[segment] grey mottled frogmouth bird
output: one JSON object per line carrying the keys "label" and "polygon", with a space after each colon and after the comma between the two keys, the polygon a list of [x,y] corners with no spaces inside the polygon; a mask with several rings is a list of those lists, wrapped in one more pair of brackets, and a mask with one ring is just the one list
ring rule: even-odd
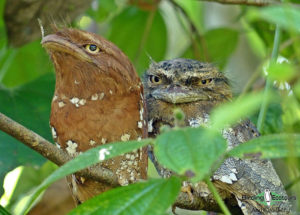
{"label": "grey mottled frogmouth bird", "polygon": [[[228,79],[213,66],[209,64],[189,59],[173,59],[151,64],[144,77],[144,84],[148,113],[148,127],[150,136],[156,136],[159,132],[160,125],[165,125],[174,126],[174,118],[173,111],[175,107],[181,109],[185,115],[185,126],[197,127],[198,126],[208,124],[210,111],[217,105],[231,100],[232,94],[229,84]],[[283,196],[287,196],[282,184],[273,167],[269,160],[228,158],[224,162],[214,174],[211,179],[217,188],[231,193],[235,198],[243,214],[289,214],[290,210],[290,206],[288,202],[284,201],[272,206],[267,206],[259,203],[253,200],[245,200],[244,196],[254,196],[263,192],[269,190]],[[229,149],[260,135],[255,127],[248,119],[239,123],[235,126],[221,131],[228,144]],[[160,166],[150,147],[149,156],[153,160],[159,174],[164,177],[169,177],[173,172]],[[201,197],[201,186],[193,185],[193,194],[198,193]]]}

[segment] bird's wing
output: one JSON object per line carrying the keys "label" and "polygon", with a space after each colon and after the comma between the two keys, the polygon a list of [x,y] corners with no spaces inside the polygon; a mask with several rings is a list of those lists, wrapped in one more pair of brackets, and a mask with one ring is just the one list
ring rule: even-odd
{"label": "bird's wing", "polygon": [[[234,194],[244,214],[290,214],[290,205],[288,201],[277,201],[276,204],[269,206],[262,204],[257,201],[248,199],[262,193],[262,199],[265,189],[267,189],[271,192],[281,196],[287,196],[283,186],[270,160],[264,160],[256,158],[246,159],[228,158],[213,175],[213,179],[216,186],[221,189],[225,189]],[[232,128],[223,131],[223,135],[227,140],[229,149],[258,136],[260,136],[254,125],[248,120],[245,121]]]}

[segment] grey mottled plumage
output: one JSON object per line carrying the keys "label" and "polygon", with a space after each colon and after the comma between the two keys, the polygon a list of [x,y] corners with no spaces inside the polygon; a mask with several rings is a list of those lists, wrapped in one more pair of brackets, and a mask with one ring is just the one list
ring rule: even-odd
{"label": "grey mottled plumage", "polygon": [[[196,127],[202,125],[206,125],[209,120],[209,114],[212,108],[221,103],[231,100],[232,96],[231,90],[226,77],[210,64],[188,59],[174,59],[151,64],[144,77],[144,84],[148,110],[149,132],[150,136],[156,136],[159,132],[160,125],[165,125],[174,126],[174,122],[173,111],[175,107],[181,109],[185,115],[185,126],[189,126]],[[280,195],[286,196],[287,195],[278,176],[269,160],[253,159],[246,160],[234,158],[228,158],[214,174],[211,178],[218,189],[233,194],[243,214],[289,214],[290,210],[290,206],[288,202],[283,201],[273,206],[266,206],[261,204],[256,201],[243,199],[243,196],[254,196],[265,191],[267,189]],[[225,129],[221,132],[228,143],[228,147],[231,148],[258,136],[259,134],[255,127],[248,119],[231,128]],[[159,174],[164,177],[169,177],[173,172],[160,166],[155,157],[151,148],[149,148],[149,155],[153,162]],[[201,195],[203,186],[199,184],[193,185],[193,195]]]}

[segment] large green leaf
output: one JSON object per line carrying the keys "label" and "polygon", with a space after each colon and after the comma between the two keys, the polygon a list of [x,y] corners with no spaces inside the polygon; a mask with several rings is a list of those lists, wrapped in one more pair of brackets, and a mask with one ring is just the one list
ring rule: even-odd
{"label": "large green leaf", "polygon": [[[1,112],[23,125],[36,132],[50,141],[52,139],[49,127],[49,119],[51,99],[52,97],[55,83],[54,74],[50,73],[41,77],[35,81],[27,84],[21,87],[12,89],[0,88],[0,112]],[[45,160],[42,156],[6,134],[0,131],[0,180],[1,182],[0,187],[2,187],[3,178],[7,172],[20,165],[41,165]]]}
{"label": "large green leaf", "polygon": [[153,179],[148,181],[114,189],[97,196],[92,199],[87,201],[69,213],[69,215],[94,215],[98,214],[105,215],[159,215],[164,213],[167,209],[175,200],[179,192],[181,181],[178,177],[172,177],[168,179]]}
{"label": "large green leaf", "polygon": [[163,19],[159,11],[156,11],[154,15],[153,21],[151,23],[151,12],[142,11],[135,7],[129,7],[124,10],[117,16],[111,21],[111,28],[107,37],[107,38],[113,42],[124,51],[135,64],[137,70],[140,75],[144,70],[148,68],[150,61],[148,54],[156,61],[162,60],[165,54],[167,45],[167,36],[166,27]]}
{"label": "large green leaf", "polygon": [[0,61],[0,76],[4,75],[3,78],[2,83],[9,87],[14,87],[28,82],[34,80],[40,76],[52,70],[52,65],[49,60],[49,57],[46,52],[41,48],[40,41],[36,41],[26,45],[21,48],[17,49],[4,49],[6,53],[4,57]]}
{"label": "large green leaf", "polygon": [[200,127],[198,128],[190,128],[176,129],[165,132],[158,136],[155,142],[155,146],[154,148],[155,154],[159,162],[166,167],[180,174],[185,174],[189,176],[196,176],[191,180],[199,181],[209,174],[213,167],[215,163],[226,150],[226,142],[219,132],[213,132],[205,128]]}
{"label": "large green leaf", "polygon": [[295,156],[300,157],[300,134],[273,134],[271,135],[267,135],[252,139],[245,143],[239,145],[228,152],[229,155],[244,158],[251,157],[268,158],[272,159],[273,158],[281,158],[291,156]]}
{"label": "large green leaf", "polygon": [[213,111],[211,115],[211,123],[214,129],[218,130],[231,125],[237,122],[239,119],[244,118],[258,110],[260,106],[263,99],[267,99],[269,98],[264,98],[262,93],[258,94],[254,94],[249,94],[232,102],[220,105],[215,109]]}
{"label": "large green leaf", "polygon": [[258,15],[259,17],[264,19],[275,24],[279,24],[283,27],[287,29],[292,29],[298,31],[300,30],[300,21],[299,23],[300,17],[300,8],[295,6],[277,5],[275,6],[271,6],[263,8],[259,10],[258,11]]}
{"label": "large green leaf", "polygon": [[28,210],[34,201],[41,193],[44,190],[51,184],[57,180],[77,171],[85,168],[99,162],[109,159],[118,155],[126,153],[134,150],[149,144],[153,140],[147,139],[138,141],[119,142],[108,144],[102,145],[91,149],[79,155],[59,168],[54,172],[45,180],[43,182],[34,192],[31,196],[26,203],[25,210]]}

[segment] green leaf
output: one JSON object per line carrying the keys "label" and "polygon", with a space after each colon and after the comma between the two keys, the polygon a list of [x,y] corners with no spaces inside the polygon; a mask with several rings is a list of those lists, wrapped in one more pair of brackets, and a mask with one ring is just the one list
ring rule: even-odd
{"label": "green leaf", "polygon": [[94,215],[98,214],[105,215],[149,215],[160,214],[164,213],[167,209],[175,200],[179,192],[181,185],[181,180],[176,177],[172,177],[168,179],[154,179],[144,182],[133,184],[123,187],[119,187],[115,189],[110,190],[87,201],[80,205],[67,215]]}
{"label": "green leaf", "polygon": [[[227,28],[216,28],[218,29],[213,29],[206,32],[203,36],[203,42],[197,41],[197,44],[198,52],[206,52],[206,54],[209,59],[208,59],[211,63],[217,64],[220,69],[224,68],[227,62],[227,60],[236,48],[238,40],[238,32],[235,30]],[[186,58],[190,58],[194,59],[198,57],[193,53],[193,46],[192,46],[187,49],[187,51],[182,56]],[[200,60],[205,61],[207,61],[207,59],[200,59]]]}
{"label": "green leaf", "polygon": [[227,28],[217,28],[219,29],[214,29],[207,32],[206,32],[204,36],[206,41],[208,51],[211,58],[210,61],[214,63],[215,63],[221,67],[223,67],[227,61],[227,58],[232,54],[236,47],[238,40],[238,32],[235,30]]}
{"label": "green leaf", "polygon": [[202,32],[203,31],[205,27],[203,15],[204,11],[204,7],[202,2],[200,1],[186,0],[184,1],[180,0],[176,0],[176,3],[182,7],[186,12],[191,20],[200,32]]}
{"label": "green leaf", "polygon": [[[47,73],[52,70],[52,66],[49,62],[49,57],[45,51],[41,46],[40,41],[38,41],[27,44],[21,48],[17,49],[9,49],[6,57],[0,60],[0,66],[2,62],[0,76],[1,76],[2,72],[4,74],[3,79],[3,84],[9,87],[14,87],[35,80],[40,76]],[[52,87],[50,85],[50,90]]]}
{"label": "green leaf", "polygon": [[[54,75],[53,73],[49,73],[34,81],[18,88],[9,89],[0,87],[0,112],[10,117],[16,121],[39,134],[50,141],[52,141],[49,125],[49,118],[51,102],[53,94],[55,82]],[[0,132],[0,187],[2,188],[2,184],[5,174],[16,167],[22,165],[40,165],[44,163],[45,159],[39,154],[3,132]],[[2,195],[2,190],[0,191],[0,195]]]}
{"label": "green leaf", "polygon": [[241,98],[239,98],[232,102],[220,105],[215,109],[212,111],[211,118],[211,122],[213,129],[214,129],[218,130],[231,125],[235,123],[240,119],[245,117],[253,113],[257,110],[259,109],[261,103],[264,98],[263,94],[262,93],[256,94],[258,93],[254,94],[249,94]]}
{"label": "green leaf", "polygon": [[1,49],[5,47],[7,41],[6,36],[6,31],[4,23],[4,11],[5,3],[6,3],[5,1],[1,1],[0,4],[0,39],[1,37],[0,42],[0,60],[1,58],[1,51],[2,51]]}
{"label": "green leaf", "polygon": [[295,94],[289,94],[289,96],[285,97],[281,103],[282,109],[283,110],[282,119],[284,127],[285,128],[288,130],[292,129],[295,132],[299,133],[300,131],[300,108],[299,99],[298,101]]}
{"label": "green leaf", "polygon": [[[150,61],[148,54],[156,61],[162,60],[165,55],[167,44],[167,35],[166,26],[162,17],[159,11],[155,12],[154,17],[151,23],[151,12],[142,11],[135,7],[129,7],[124,10],[118,16],[114,17],[111,23],[111,28],[107,37],[111,41],[117,45],[135,64],[138,73],[141,74],[148,68]],[[146,30],[149,26],[149,31]]]}
{"label": "green leaf", "polygon": [[40,194],[46,188],[51,184],[57,180],[77,171],[85,168],[94,164],[128,152],[132,151],[136,149],[144,146],[152,142],[150,139],[147,139],[139,141],[117,142],[109,144],[102,145],[91,149],[79,155],[59,168],[54,172],[35,190],[33,195],[29,198],[26,204],[25,210],[28,210],[34,201]]}
{"label": "green leaf", "polygon": [[6,209],[5,211],[5,207],[4,209],[0,204],[0,214],[3,215],[11,215]]}
{"label": "green leaf", "polygon": [[295,6],[278,5],[276,6],[271,6],[263,8],[257,11],[258,13],[257,15],[262,18],[266,20],[275,24],[279,24],[287,30],[292,29],[296,31],[300,31],[300,21],[299,23],[300,17],[300,8]]}
{"label": "green leaf", "polygon": [[23,204],[22,201],[24,197],[26,198],[27,193],[32,193],[32,190],[41,184],[45,178],[49,176],[54,170],[58,168],[55,164],[50,161],[49,161],[39,168],[34,167],[30,166],[24,166],[21,168],[21,172],[18,178],[18,180],[11,196],[10,196],[8,205],[6,205],[6,209],[10,211],[14,214],[18,214],[18,210],[19,211],[23,208]]}
{"label": "green leaf", "polygon": [[294,78],[297,73],[292,64],[286,63],[287,62],[279,63],[273,63],[275,62],[271,63],[268,69],[268,73],[270,78],[273,80],[282,81],[280,82],[289,81]]}
{"label": "green leaf", "polygon": [[166,167],[180,174],[187,174],[188,176],[195,175],[195,177],[191,180],[199,181],[209,174],[212,169],[213,164],[215,163],[226,150],[226,142],[219,132],[213,132],[205,128],[200,127],[198,128],[187,128],[171,130],[161,134],[156,139],[154,148],[155,154],[159,162]]}
{"label": "green leaf", "polygon": [[[283,128],[282,115],[283,113],[282,108],[279,102],[273,102],[275,103],[271,103],[268,107],[268,110],[266,114],[266,117],[262,131],[259,132],[263,135],[279,133],[283,132]],[[257,124],[258,115],[255,114],[250,117],[249,118],[252,123]],[[278,97],[281,95],[277,94]]]}
{"label": "green leaf", "polygon": [[[263,37],[264,35],[265,34],[269,35],[268,32],[266,33],[267,29],[269,29],[264,26],[263,27],[264,31],[263,31],[256,29],[262,25],[266,23],[260,20],[260,22],[255,23],[251,23],[251,25],[247,22],[246,21],[242,21],[243,27],[246,29],[244,30],[248,33],[245,34],[247,38],[251,49],[256,55],[262,59],[266,56],[267,52],[267,48],[266,50],[267,44],[265,42]],[[268,22],[267,24],[270,25]],[[264,33],[263,35],[260,34]],[[274,37],[270,38],[273,39],[273,38]]]}
{"label": "green leaf", "polygon": [[115,0],[109,0],[111,1],[103,0],[99,0],[94,2],[97,2],[97,8],[94,9],[94,8],[89,9],[87,12],[90,16],[98,22],[101,22],[110,17],[110,15],[116,11],[118,7],[117,6]]}
{"label": "green leaf", "polygon": [[267,135],[252,139],[245,143],[239,145],[228,152],[228,155],[238,157],[245,158],[255,156],[253,157],[266,158],[271,158],[269,159],[277,158],[281,158],[291,156],[295,156],[300,157],[300,134],[273,134],[271,135]]}

